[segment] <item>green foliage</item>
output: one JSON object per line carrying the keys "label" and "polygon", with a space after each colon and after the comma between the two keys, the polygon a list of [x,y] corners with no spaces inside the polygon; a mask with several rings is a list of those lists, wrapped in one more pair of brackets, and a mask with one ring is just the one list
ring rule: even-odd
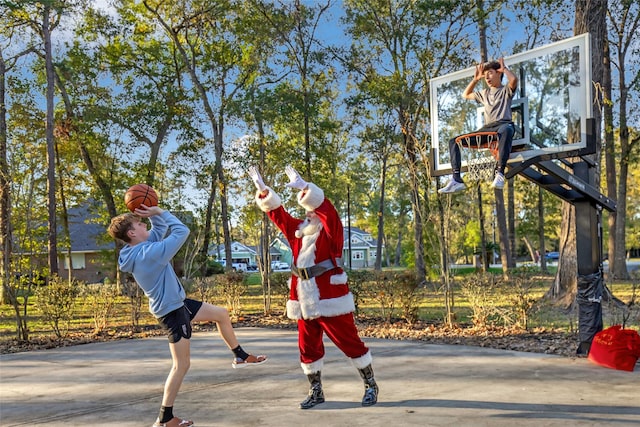
{"label": "green foliage", "polygon": [[494,275],[480,272],[472,275],[466,276],[461,280],[461,290],[463,294],[468,300],[473,312],[472,319],[474,326],[482,328],[487,326],[490,322],[491,316],[495,314],[496,300],[496,291],[498,284]]}
{"label": "green foliage", "polygon": [[236,316],[240,316],[242,312],[241,301],[241,296],[245,294],[247,290],[247,286],[245,282],[247,274],[240,272],[233,271],[221,275],[217,275],[212,277],[215,284],[216,295],[225,300],[227,308],[232,315]]}
{"label": "green foliage", "polygon": [[122,293],[128,298],[130,319],[131,321],[130,325],[133,331],[137,331],[139,328],[139,324],[142,313],[142,307],[143,299],[145,298],[144,294],[131,275],[126,274],[124,283],[122,285]]}
{"label": "green foliage", "polygon": [[[205,277],[203,278],[197,277],[190,281],[189,284],[187,294],[195,293],[197,299],[201,301],[208,302],[213,304],[214,298],[216,294],[215,287],[215,282],[214,278],[210,277]],[[183,286],[185,286],[185,291],[187,288],[186,281],[183,281]]]}
{"label": "green foliage", "polygon": [[109,322],[115,311],[118,292],[118,287],[114,284],[106,282],[103,284],[86,284],[81,287],[81,295],[84,302],[85,308],[92,316],[94,327],[94,334],[98,334],[104,331],[108,327]]}
{"label": "green foliage", "polygon": [[523,269],[516,274],[512,274],[510,282],[502,285],[502,293],[505,297],[507,314],[504,319],[515,326],[524,329],[529,329],[529,320],[532,312],[536,310],[536,298],[533,297],[532,290],[537,288],[540,284],[539,280],[527,269]]}
{"label": "green foliage", "polygon": [[289,283],[290,275],[289,273],[279,272],[272,273],[270,278],[272,295],[274,296],[276,301],[283,307],[283,315],[286,316],[286,305],[290,295]]}
{"label": "green foliage", "polygon": [[418,318],[418,311],[420,302],[422,298],[418,284],[418,280],[416,276],[415,272],[406,270],[404,271],[394,273],[394,280],[397,285],[397,292],[398,304],[401,310],[401,315],[411,326]]}
{"label": "green foliage", "polygon": [[363,291],[364,295],[368,298],[376,302],[380,311],[381,316],[385,321],[390,323],[393,315],[393,310],[396,302],[396,298],[395,294],[397,289],[393,279],[393,272],[381,271],[379,272],[373,272],[373,274],[370,281],[366,282]]}
{"label": "green foliage", "polygon": [[373,280],[374,276],[374,272],[370,270],[360,269],[362,270],[350,270],[348,273],[348,282],[351,293],[353,294],[355,307],[355,314],[358,314],[360,304],[363,302],[364,294],[367,284]]}
{"label": "green foliage", "polygon": [[74,312],[76,305],[76,299],[80,293],[80,287],[78,282],[74,280],[70,281],[64,280],[57,275],[49,280],[48,285],[37,288],[36,293],[37,303],[45,318],[49,323],[58,339],[64,338],[67,334]]}

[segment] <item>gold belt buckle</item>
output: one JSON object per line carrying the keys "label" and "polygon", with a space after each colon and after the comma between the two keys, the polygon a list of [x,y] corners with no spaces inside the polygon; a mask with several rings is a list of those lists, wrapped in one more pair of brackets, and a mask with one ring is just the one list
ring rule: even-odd
{"label": "gold belt buckle", "polygon": [[310,279],[309,274],[307,268],[301,268],[299,269],[300,277],[304,280],[308,280]]}

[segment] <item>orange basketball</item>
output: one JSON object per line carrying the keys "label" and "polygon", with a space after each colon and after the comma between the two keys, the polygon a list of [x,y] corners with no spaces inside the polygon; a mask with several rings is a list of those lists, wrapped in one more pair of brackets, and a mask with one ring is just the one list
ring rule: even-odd
{"label": "orange basketball", "polygon": [[142,204],[143,204],[149,207],[158,205],[158,196],[154,189],[146,184],[135,184],[126,191],[124,199],[127,208],[132,212]]}

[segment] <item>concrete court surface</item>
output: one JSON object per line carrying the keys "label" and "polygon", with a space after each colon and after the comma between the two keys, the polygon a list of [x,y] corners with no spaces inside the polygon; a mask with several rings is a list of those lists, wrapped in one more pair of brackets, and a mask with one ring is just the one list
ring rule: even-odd
{"label": "concrete court surface", "polygon": [[[192,342],[192,363],[175,405],[175,415],[195,420],[195,426],[382,426],[389,427],[412,426],[640,426],[640,363],[633,372],[617,371],[597,366],[586,359],[463,346],[430,344],[413,341],[365,339],[372,351],[376,376],[380,389],[378,405],[367,408],[360,407],[363,385],[356,370],[335,346],[327,341],[323,380],[326,402],[309,410],[298,410],[298,404],[306,395],[308,383],[299,367],[296,331],[238,327],[236,331],[243,348],[254,353],[267,353],[271,359],[266,364],[235,370],[231,368],[232,355],[216,333],[195,333]],[[151,426],[157,415],[164,381],[171,365],[166,337],[89,344],[71,347],[0,356],[0,426]]]}

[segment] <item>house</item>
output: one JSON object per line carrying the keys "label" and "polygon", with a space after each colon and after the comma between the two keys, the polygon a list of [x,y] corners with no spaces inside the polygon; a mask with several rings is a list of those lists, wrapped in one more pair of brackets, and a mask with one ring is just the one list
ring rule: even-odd
{"label": "house", "polygon": [[[359,269],[362,268],[373,268],[375,265],[377,244],[377,240],[369,233],[357,227],[345,227],[344,232],[343,259],[343,264],[345,268]],[[292,260],[292,253],[287,241],[280,233],[271,243],[271,262],[278,261],[291,264]],[[274,256],[274,250],[279,254]],[[349,257],[349,250],[351,250],[351,257]]]}
{"label": "house", "polygon": [[[255,265],[257,260],[257,253],[254,247],[246,245],[237,241],[233,241],[231,244],[232,258],[232,264],[238,264]],[[225,251],[224,244],[214,245],[209,249],[208,254],[210,257],[219,262],[226,262]]]}
{"label": "house", "polygon": [[[57,229],[58,275],[63,278],[69,277],[69,269],[71,265],[71,275],[74,279],[88,283],[104,282],[105,278],[114,279],[116,266],[114,256],[115,243],[107,234],[104,219],[99,217],[98,212],[100,208],[96,202],[89,202],[85,204],[67,209],[70,241],[70,245],[66,240],[66,234],[63,228],[63,221],[58,217],[57,222]],[[36,255],[36,263],[46,264],[47,254]],[[14,248],[14,256],[24,255],[19,248]]]}
{"label": "house", "polygon": [[68,209],[68,214],[70,242],[70,252],[69,244],[61,239],[64,234],[61,228],[62,221],[58,220],[58,239],[58,261],[59,275],[64,278],[68,277],[70,265],[72,278],[89,283],[103,282],[105,278],[114,279],[116,266],[113,252],[116,243],[107,234],[104,219],[100,219],[93,204],[88,203],[80,206]]}
{"label": "house", "polygon": [[[344,232],[343,259],[343,263],[346,268],[358,269],[363,268],[373,268],[376,262],[377,240],[369,233],[357,227],[345,227]],[[349,249],[352,255],[349,258]],[[384,252],[384,245],[382,249]]]}

